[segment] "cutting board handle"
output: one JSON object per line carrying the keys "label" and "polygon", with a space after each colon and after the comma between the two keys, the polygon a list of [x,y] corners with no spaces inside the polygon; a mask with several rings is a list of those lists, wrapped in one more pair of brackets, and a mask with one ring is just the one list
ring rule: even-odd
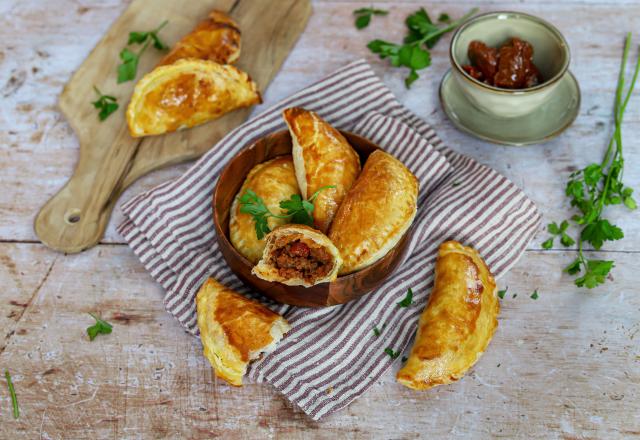
{"label": "cutting board handle", "polygon": [[103,235],[115,203],[125,187],[124,181],[133,163],[141,141],[130,136],[125,125],[117,135],[112,146],[105,150],[93,148],[89,145],[80,145],[80,157],[74,173],[65,186],[45,204],[35,219],[35,232],[44,244],[58,251],[69,253],[77,253],[97,244]]}

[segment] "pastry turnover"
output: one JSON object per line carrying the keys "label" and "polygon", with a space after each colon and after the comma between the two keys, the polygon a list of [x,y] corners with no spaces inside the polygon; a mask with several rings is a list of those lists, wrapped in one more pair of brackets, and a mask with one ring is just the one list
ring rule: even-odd
{"label": "pastry turnover", "polygon": [[363,168],[362,172],[344,199],[335,216],[329,232],[329,237],[338,249],[343,259],[343,265],[340,271],[340,275],[354,272],[373,264],[389,252],[399,241],[409,228],[417,212],[418,180],[398,159],[378,149],[370,155]]}
{"label": "pastry turnover", "polygon": [[210,61],[188,59],[178,61],[173,64],[159,67],[144,76],[136,85],[126,115],[130,134],[134,137],[161,134],[183,128],[189,128],[210,121],[238,108],[246,107],[262,102],[257,86],[246,73],[230,65],[223,65]]}
{"label": "pastry turnover", "polygon": [[[253,217],[249,214],[240,212],[239,197],[243,195],[247,189],[251,189],[260,197],[271,212],[277,215],[282,215],[286,212],[279,207],[279,202],[288,199],[295,194],[299,194],[292,157],[288,154],[257,165],[249,172],[231,207],[229,229],[231,242],[238,252],[255,264],[261,259],[265,245],[265,238],[258,240],[256,233]],[[285,224],[288,219],[269,217],[267,221],[271,230],[278,226]]]}
{"label": "pastry turnover", "polygon": [[314,203],[315,207],[313,215],[315,227],[326,233],[334,216],[346,194],[353,184],[360,172],[360,162],[359,157],[341,133],[319,117],[316,113],[300,108],[290,108],[283,111],[283,115],[292,137],[292,150],[299,187],[303,198],[309,198],[322,187],[332,185],[336,188],[328,188],[319,193]]}
{"label": "pastry turnover", "polygon": [[446,241],[440,247],[435,269],[435,283],[428,303],[420,318],[416,338],[409,357],[405,365],[397,374],[398,382],[410,388],[421,390],[458,380],[478,359],[489,343],[497,326],[497,317],[499,310],[495,280],[478,252],[455,241]]}
{"label": "pastry turnover", "polygon": [[210,277],[200,289],[196,297],[197,319],[205,356],[213,367],[216,375],[234,386],[242,386],[242,379],[250,361],[258,358],[261,354],[271,352],[290,328],[286,320],[259,303],[248,299],[214,280]]}
{"label": "pastry turnover", "polygon": [[338,271],[342,262],[339,252],[330,240],[323,233],[305,225],[290,224],[277,228],[267,235],[265,248],[261,260],[252,270],[253,274],[267,281],[274,281],[293,286],[298,285],[309,287],[321,283],[334,281],[337,277]]}
{"label": "pastry turnover", "polygon": [[213,10],[206,19],[198,24],[194,30],[182,38],[161,61],[158,65],[166,65],[171,64],[180,59],[190,58],[213,61],[222,64],[230,64],[237,60],[240,54],[241,44],[241,33],[236,23],[228,16],[222,12]]}

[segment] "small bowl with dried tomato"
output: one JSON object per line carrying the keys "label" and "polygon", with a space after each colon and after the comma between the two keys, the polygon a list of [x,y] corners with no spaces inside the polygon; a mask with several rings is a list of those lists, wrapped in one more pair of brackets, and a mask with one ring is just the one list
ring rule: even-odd
{"label": "small bowl with dried tomato", "polygon": [[475,17],[461,26],[453,36],[450,47],[450,55],[453,77],[463,93],[473,105],[482,111],[499,117],[508,118],[520,117],[532,113],[547,102],[562,79],[567,74],[570,61],[570,52],[567,42],[560,32],[551,24],[537,17],[528,14],[516,12],[492,12]]}

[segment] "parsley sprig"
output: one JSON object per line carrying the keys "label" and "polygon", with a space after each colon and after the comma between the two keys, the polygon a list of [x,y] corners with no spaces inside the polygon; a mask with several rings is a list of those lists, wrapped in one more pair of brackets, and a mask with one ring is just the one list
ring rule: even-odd
{"label": "parsley sprig", "polygon": [[413,303],[413,293],[411,288],[408,288],[407,294],[406,295],[404,299],[399,302],[397,302],[397,305],[402,308],[410,307]]}
{"label": "parsley sprig", "polygon": [[406,67],[411,70],[405,81],[405,85],[408,89],[413,82],[419,78],[417,71],[431,66],[431,58],[429,50],[435,45],[442,35],[455,29],[479,10],[474,8],[458,20],[452,21],[447,14],[441,14],[438,23],[433,22],[425,9],[422,8],[408,16],[405,22],[408,32],[402,44],[397,44],[378,39],[369,42],[367,46],[372,52],[378,54],[381,59],[389,58],[391,64],[395,67]]}
{"label": "parsley sprig", "polygon": [[[564,269],[567,273],[578,276],[574,283],[579,287],[593,288],[604,283],[614,265],[614,261],[593,259],[586,259],[583,249],[587,242],[596,250],[600,250],[605,241],[621,240],[624,236],[623,230],[602,216],[605,206],[624,204],[630,211],[638,208],[635,200],[632,196],[633,190],[622,182],[624,167],[622,136],[622,124],[625,111],[635,86],[640,70],[640,54],[636,62],[633,75],[625,93],[625,74],[631,43],[631,33],[627,33],[616,91],[614,109],[614,118],[615,128],[601,163],[593,163],[571,174],[564,193],[571,199],[571,206],[577,208],[579,213],[570,218],[581,231],[577,239],[578,245],[578,257]],[[561,234],[561,242],[566,246],[573,244],[571,237],[565,238],[568,222],[566,219],[558,228],[555,223],[549,224],[549,232],[555,235]],[[542,245],[546,248],[553,245],[548,240]]]}
{"label": "parsley sprig", "polygon": [[92,104],[96,109],[100,110],[98,114],[100,121],[103,121],[109,116],[116,111],[119,107],[117,100],[114,96],[108,95],[104,95],[96,86],[92,87],[98,96],[97,100],[92,102]]}
{"label": "parsley sprig", "polygon": [[109,323],[99,318],[92,313],[88,313],[95,319],[96,323],[86,329],[89,338],[92,342],[98,334],[110,334],[112,331],[112,325]]}
{"label": "parsley sprig", "polygon": [[564,220],[559,226],[554,222],[548,224],[547,229],[552,236],[541,244],[544,249],[551,249],[553,246],[555,236],[560,236],[560,241],[563,246],[567,247],[571,246],[575,244],[575,240],[570,236],[566,232],[569,226],[568,220]]}
{"label": "parsley sprig", "polygon": [[281,209],[285,210],[285,213],[279,215],[271,212],[262,199],[252,189],[247,189],[239,199],[241,213],[250,214],[253,218],[257,237],[259,241],[272,230],[268,226],[268,217],[289,219],[291,223],[313,226],[313,220],[314,202],[321,191],[331,188],[335,188],[335,185],[328,185],[318,189],[309,199],[305,200],[298,194],[294,194],[288,199],[280,201],[279,205]]}
{"label": "parsley sprig", "polygon": [[14,419],[18,419],[20,414],[18,402],[14,387],[11,376],[8,370],[5,370],[5,376],[11,399],[12,403],[13,413]]}
{"label": "parsley sprig", "polygon": [[157,33],[169,22],[165,20],[156,29],[145,32],[130,32],[127,45],[138,44],[143,44],[143,47],[136,53],[128,48],[124,48],[119,55],[122,62],[117,69],[117,82],[118,84],[135,79],[140,58],[152,42],[155,48],[159,50],[165,50],[169,48],[159,37]]}
{"label": "parsley sprig", "polygon": [[385,348],[384,352],[393,359],[396,359],[400,354],[399,350],[398,352],[397,352],[392,349],[393,348],[388,347],[386,348]]}
{"label": "parsley sprig", "polygon": [[388,11],[371,7],[369,8],[362,8],[358,9],[353,12],[356,17],[354,23],[357,29],[362,29],[367,27],[370,23],[371,19],[374,15],[381,16],[386,16],[388,13]]}

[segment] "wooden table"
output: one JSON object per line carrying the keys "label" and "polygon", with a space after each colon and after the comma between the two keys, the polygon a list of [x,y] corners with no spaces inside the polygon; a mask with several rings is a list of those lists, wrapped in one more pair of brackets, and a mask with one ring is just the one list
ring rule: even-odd
{"label": "wooden table", "polygon": [[[510,290],[503,301],[499,328],[487,353],[461,382],[423,393],[415,393],[396,384],[391,373],[351,406],[319,423],[312,422],[267,385],[249,385],[237,390],[214,378],[196,339],[186,334],[163,309],[161,291],[114,229],[122,217],[117,211],[101,244],[79,255],[62,256],[40,245],[31,226],[38,208],[65,183],[77,158],[77,141],[55,105],[65,81],[128,3],[124,0],[25,0],[0,2],[0,93],[3,99],[0,114],[0,260],[0,304],[0,367],[11,371],[20,402],[21,418],[11,418],[9,393],[0,383],[0,438],[269,438],[458,438],[627,438],[640,435],[640,222],[637,214],[613,208],[612,216],[625,232],[625,239],[605,246],[598,256],[616,261],[612,282],[591,291],[576,288],[561,268],[575,256],[575,250],[540,249],[548,234],[540,232],[516,267],[500,282]],[[318,0],[308,28],[265,95],[265,103],[256,112],[358,57],[365,57],[403,103],[432,124],[448,144],[497,169],[521,186],[537,202],[547,221],[564,219],[569,213],[563,189],[569,171],[600,160],[612,128],[612,106],[624,32],[639,30],[640,10],[637,0],[496,2],[456,0],[448,2],[380,2],[392,12],[360,33],[353,27],[351,11],[372,2]],[[433,50],[433,64],[408,92],[402,83],[405,72],[390,68],[367,51],[365,44],[374,37],[400,41],[404,30],[403,19],[420,5],[457,17],[478,4],[482,10],[522,10],[544,17],[562,29],[573,51],[571,68],[581,83],[583,102],[579,119],[565,134],[547,144],[522,148],[497,147],[457,132],[444,116],[437,99],[437,86],[448,65],[446,38]],[[625,128],[626,182],[640,191],[640,97],[638,92],[628,108]],[[151,174],[130,187],[120,202],[186,171],[186,164]],[[113,334],[88,342],[84,331],[92,322],[87,312],[96,311],[114,324]],[[537,302],[528,297],[535,288],[541,293]]]}

